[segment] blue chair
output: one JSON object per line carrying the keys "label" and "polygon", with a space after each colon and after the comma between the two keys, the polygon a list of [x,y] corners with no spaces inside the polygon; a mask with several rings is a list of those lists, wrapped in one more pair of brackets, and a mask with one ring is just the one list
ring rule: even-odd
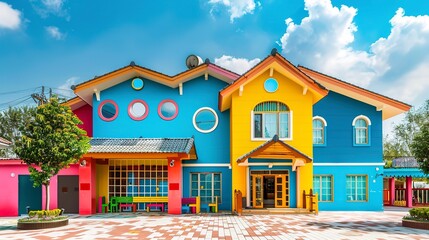
{"label": "blue chair", "polygon": [[190,213],[190,207],[186,205],[182,205],[182,213]]}
{"label": "blue chair", "polygon": [[209,205],[204,203],[203,205],[203,202],[200,206],[201,211],[202,213],[205,208],[205,212],[209,213],[210,211]]}

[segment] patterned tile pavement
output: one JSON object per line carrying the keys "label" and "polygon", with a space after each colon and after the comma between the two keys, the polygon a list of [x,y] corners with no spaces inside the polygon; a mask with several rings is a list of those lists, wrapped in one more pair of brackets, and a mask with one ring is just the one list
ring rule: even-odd
{"label": "patterned tile pavement", "polygon": [[408,213],[402,211],[387,211],[383,212],[321,212],[317,215],[292,214],[284,215],[257,215],[235,216],[227,213],[191,215],[189,214],[176,216],[163,214],[147,213],[100,214],[89,216],[71,216],[69,226],[51,229],[25,231],[16,229],[17,218],[0,218],[0,239],[178,239],[303,239],[327,240],[342,239],[365,239],[389,240],[396,239],[429,239],[429,231],[401,227],[401,218]]}

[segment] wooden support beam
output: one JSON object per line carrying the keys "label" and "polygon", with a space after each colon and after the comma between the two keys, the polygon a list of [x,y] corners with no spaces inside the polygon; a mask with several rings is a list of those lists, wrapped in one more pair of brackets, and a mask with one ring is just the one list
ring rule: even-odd
{"label": "wooden support beam", "polygon": [[309,87],[305,86],[303,88],[303,95],[306,95],[308,90],[308,88]]}
{"label": "wooden support beam", "polygon": [[274,70],[272,66],[270,69],[270,75],[268,76],[272,77],[273,75],[273,70]]}
{"label": "wooden support beam", "polygon": [[241,97],[243,93],[244,89],[244,86],[242,85],[240,85],[239,90],[239,96]]}
{"label": "wooden support beam", "polygon": [[206,70],[205,75],[205,80],[208,80],[208,72]]}
{"label": "wooden support beam", "polygon": [[183,83],[179,83],[179,95],[183,95]]}
{"label": "wooden support beam", "polygon": [[99,91],[96,89],[94,89],[94,92],[96,96],[96,100],[99,101],[100,101],[100,91]]}

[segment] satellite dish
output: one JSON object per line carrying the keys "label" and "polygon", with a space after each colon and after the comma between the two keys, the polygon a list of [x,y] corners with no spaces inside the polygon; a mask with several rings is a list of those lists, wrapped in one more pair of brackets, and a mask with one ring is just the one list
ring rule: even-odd
{"label": "satellite dish", "polygon": [[188,68],[189,69],[195,68],[196,67],[202,63],[203,63],[202,59],[199,57],[195,55],[192,54],[190,55],[186,58],[186,65]]}

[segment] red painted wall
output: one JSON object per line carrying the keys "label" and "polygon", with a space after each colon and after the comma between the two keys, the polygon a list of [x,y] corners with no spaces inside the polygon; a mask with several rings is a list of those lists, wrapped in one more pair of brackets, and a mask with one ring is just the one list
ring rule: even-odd
{"label": "red painted wall", "polygon": [[84,123],[78,126],[83,129],[88,133],[86,134],[90,137],[94,136],[93,135],[93,125],[92,112],[92,108],[90,105],[86,104],[86,105],[72,111],[76,114],[76,116]]}
{"label": "red painted wall", "polygon": [[[2,185],[0,189],[0,216],[18,216],[18,175],[29,175],[28,169],[27,165],[23,163],[19,160],[0,160],[0,181]],[[57,208],[57,175],[51,181],[50,193],[51,201],[50,205],[50,209]],[[78,175],[79,171],[79,165],[75,164],[70,166],[70,168],[61,170],[58,175]],[[42,206],[44,209],[45,199],[45,191],[43,186],[42,188]]]}

